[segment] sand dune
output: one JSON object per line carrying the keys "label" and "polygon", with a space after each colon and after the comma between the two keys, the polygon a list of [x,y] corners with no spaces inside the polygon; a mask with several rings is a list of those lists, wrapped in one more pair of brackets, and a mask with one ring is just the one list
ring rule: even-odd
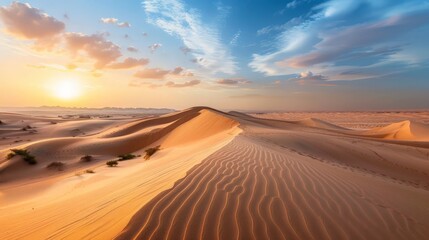
{"label": "sand dune", "polygon": [[366,134],[371,135],[377,135],[387,139],[411,140],[416,141],[429,141],[429,126],[421,123],[413,122],[407,120],[399,123],[394,123],[384,127],[380,127],[372,129],[366,132]]}
{"label": "sand dune", "polygon": [[328,129],[341,130],[345,130],[345,128],[339,126],[323,121],[319,119],[312,118],[309,118],[301,120],[294,122],[296,123],[305,126],[320,128]]}
{"label": "sand dune", "polygon": [[[3,160],[0,175],[0,225],[0,235],[7,239],[104,239],[108,238],[127,239],[426,239],[429,234],[429,147],[424,147],[429,135],[425,125],[406,122],[364,131],[345,129],[321,120],[311,118],[298,121],[285,121],[261,119],[235,112],[227,114],[208,108],[200,107],[149,119],[132,119],[113,125],[87,125],[86,132],[93,133],[86,136],[50,138],[24,144],[43,164],[33,168],[18,159]],[[114,158],[117,154],[131,152],[140,154],[149,146],[161,145],[161,151],[148,161],[141,159],[123,162],[116,169],[103,166],[105,160]],[[69,166],[65,172],[46,174],[45,163],[61,158]],[[94,154],[98,160],[84,167],[77,160],[83,154]],[[92,166],[96,173],[73,176],[74,171]],[[2,152],[3,156],[9,151],[5,148]]]}

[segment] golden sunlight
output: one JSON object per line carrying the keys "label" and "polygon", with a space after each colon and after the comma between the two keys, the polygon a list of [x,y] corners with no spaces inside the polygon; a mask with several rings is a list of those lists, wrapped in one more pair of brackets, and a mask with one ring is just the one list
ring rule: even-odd
{"label": "golden sunlight", "polygon": [[73,99],[79,96],[81,92],[81,87],[77,81],[75,80],[67,79],[63,79],[65,80],[60,80],[54,84],[53,88],[52,89],[55,96],[62,99],[67,100]]}

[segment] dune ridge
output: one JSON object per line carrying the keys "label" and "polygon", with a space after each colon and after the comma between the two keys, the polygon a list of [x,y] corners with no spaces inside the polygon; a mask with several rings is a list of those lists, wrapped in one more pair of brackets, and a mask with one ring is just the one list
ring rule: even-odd
{"label": "dune ridge", "polygon": [[[68,163],[70,167],[79,167],[79,161],[81,156],[88,155],[94,155],[103,160],[123,154],[142,151],[146,148],[152,145],[162,145],[164,148],[182,144],[195,142],[229,130],[237,126],[237,122],[226,118],[219,113],[215,113],[211,110],[197,107],[182,111],[182,112],[154,118],[139,120],[109,128],[101,132],[81,137],[71,137],[49,138],[17,146],[14,148],[26,148],[39,159],[40,164],[32,168],[25,167],[25,163],[16,158],[9,160],[5,158],[9,151],[8,149],[0,150],[0,169],[2,176],[1,180],[6,181],[16,179],[16,174],[20,175],[20,179],[29,176],[42,176],[46,172],[44,168],[47,163],[60,160]],[[90,123],[82,122],[85,127],[99,125],[99,119]],[[75,125],[79,123],[71,123]]]}
{"label": "dune ridge", "polygon": [[371,135],[379,135],[386,139],[412,140],[415,141],[429,141],[429,126],[425,124],[415,122],[407,120],[402,122],[394,123],[384,127],[380,127],[372,129],[366,132],[366,134]]}

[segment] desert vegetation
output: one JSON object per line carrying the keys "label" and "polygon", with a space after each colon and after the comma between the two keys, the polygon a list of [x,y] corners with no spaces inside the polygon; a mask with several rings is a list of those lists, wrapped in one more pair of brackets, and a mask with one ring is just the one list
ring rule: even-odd
{"label": "desert vegetation", "polygon": [[118,156],[119,160],[118,158],[118,161],[123,161],[133,159],[137,157],[136,155],[128,153],[129,154],[123,154]]}
{"label": "desert vegetation", "polygon": [[156,146],[156,147],[146,149],[145,151],[146,155],[145,155],[144,159],[148,160],[153,155],[158,151],[160,150],[160,146]]}
{"label": "desert vegetation", "polygon": [[110,160],[106,162],[106,165],[110,167],[116,167],[118,165],[118,161],[116,160]]}
{"label": "desert vegetation", "polygon": [[65,166],[65,164],[64,163],[59,161],[54,161],[56,162],[50,162],[52,163],[48,164],[46,168],[50,170],[54,170],[63,171]]}
{"label": "desert vegetation", "polygon": [[29,151],[26,149],[11,149],[11,152],[7,155],[7,159],[10,159],[16,156],[21,156],[23,160],[27,162],[28,164],[33,165],[37,164],[37,162],[35,156],[31,155]]}
{"label": "desert vegetation", "polygon": [[80,162],[91,162],[94,158],[94,157],[90,155],[86,155],[80,158]]}

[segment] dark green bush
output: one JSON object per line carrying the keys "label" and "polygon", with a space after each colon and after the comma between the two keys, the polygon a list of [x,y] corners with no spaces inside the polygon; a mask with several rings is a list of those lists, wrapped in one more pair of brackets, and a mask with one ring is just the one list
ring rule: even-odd
{"label": "dark green bush", "polygon": [[37,162],[35,158],[35,156],[29,155],[25,156],[23,156],[23,160],[27,162],[28,164],[33,165],[37,164]]}
{"label": "dark green bush", "polygon": [[156,146],[156,147],[146,149],[145,152],[146,154],[144,158],[145,159],[147,160],[158,151],[160,150],[160,146]]}
{"label": "dark green bush", "polygon": [[80,161],[83,162],[90,162],[94,159],[93,156],[89,155],[84,155],[86,156],[81,157]]}
{"label": "dark green bush", "polygon": [[116,167],[118,165],[118,161],[116,160],[110,160],[106,162],[106,166],[107,165],[110,167]]}
{"label": "dark green bush", "polygon": [[10,159],[17,155],[23,157],[21,158],[29,164],[32,165],[37,164],[37,162],[35,158],[35,156],[31,155],[29,151],[25,149],[11,149],[11,154],[10,152],[7,156],[7,159]]}
{"label": "dark green bush", "polygon": [[136,155],[132,154],[123,154],[118,156],[120,162],[121,161],[128,160],[136,158]]}

